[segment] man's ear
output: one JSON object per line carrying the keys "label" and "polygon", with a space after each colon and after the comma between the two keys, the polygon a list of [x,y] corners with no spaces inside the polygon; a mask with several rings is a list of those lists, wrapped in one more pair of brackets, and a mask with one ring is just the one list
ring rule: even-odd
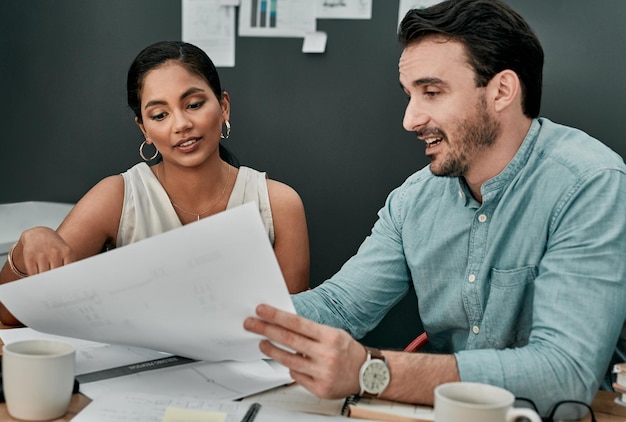
{"label": "man's ear", "polygon": [[517,101],[518,101],[521,107],[521,83],[517,74],[513,71],[508,69],[500,72],[493,77],[488,86],[493,96],[494,111],[500,112],[509,107]]}

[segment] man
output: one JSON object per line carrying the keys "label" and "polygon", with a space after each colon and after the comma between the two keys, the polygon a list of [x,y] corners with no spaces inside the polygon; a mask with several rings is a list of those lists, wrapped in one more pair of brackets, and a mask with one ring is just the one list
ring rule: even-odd
{"label": "man", "polygon": [[[504,387],[518,396],[532,399],[544,415],[558,400],[592,400],[608,365],[626,314],[626,167],[619,156],[583,132],[538,117],[540,106],[543,51],[533,31],[516,12],[499,0],[449,0],[423,10],[411,10],[401,22],[399,37],[404,46],[399,62],[399,79],[408,99],[403,125],[423,142],[431,163],[390,194],[370,234],[358,251],[334,277],[314,289],[292,297],[299,317],[262,305],[257,308],[258,318],[247,318],[244,327],[288,348],[281,348],[266,340],[259,345],[263,353],[290,368],[293,378],[316,395],[329,398],[369,392],[391,400],[433,404],[433,389],[441,383],[461,380],[487,383]],[[412,282],[419,300],[420,314],[433,354],[383,351],[386,367],[355,340],[374,328],[408,290]]]}

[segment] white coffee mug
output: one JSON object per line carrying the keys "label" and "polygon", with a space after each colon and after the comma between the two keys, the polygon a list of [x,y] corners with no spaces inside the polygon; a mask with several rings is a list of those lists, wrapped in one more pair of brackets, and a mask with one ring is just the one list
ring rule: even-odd
{"label": "white coffee mug", "polygon": [[513,408],[515,398],[512,393],[504,389],[487,384],[466,382],[454,382],[440,385],[435,388],[434,410],[435,422],[512,422],[521,417],[525,417],[532,422],[541,422],[541,419],[535,411],[527,408]]}
{"label": "white coffee mug", "polygon": [[20,341],[4,345],[2,359],[2,381],[6,404],[9,414],[13,417],[18,419],[34,421],[55,419],[64,415],[67,411],[73,390],[75,373],[75,348],[71,344],[55,340],[36,339]]}

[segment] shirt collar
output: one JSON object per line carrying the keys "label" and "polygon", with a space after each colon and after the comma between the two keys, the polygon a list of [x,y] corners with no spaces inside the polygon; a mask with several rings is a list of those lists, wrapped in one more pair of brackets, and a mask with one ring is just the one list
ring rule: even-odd
{"label": "shirt collar", "polygon": [[513,180],[526,164],[532,152],[538,136],[541,126],[539,119],[533,119],[529,129],[523,141],[518,150],[512,159],[507,165],[499,174],[488,180],[482,185],[481,190],[484,202],[486,197],[492,195],[506,186]]}

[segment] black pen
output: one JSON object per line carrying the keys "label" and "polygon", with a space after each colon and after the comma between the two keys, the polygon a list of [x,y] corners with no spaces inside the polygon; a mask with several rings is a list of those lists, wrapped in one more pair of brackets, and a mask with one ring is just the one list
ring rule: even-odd
{"label": "black pen", "polygon": [[261,407],[260,403],[254,402],[256,403],[251,404],[243,418],[242,418],[241,422],[252,422],[255,418]]}

